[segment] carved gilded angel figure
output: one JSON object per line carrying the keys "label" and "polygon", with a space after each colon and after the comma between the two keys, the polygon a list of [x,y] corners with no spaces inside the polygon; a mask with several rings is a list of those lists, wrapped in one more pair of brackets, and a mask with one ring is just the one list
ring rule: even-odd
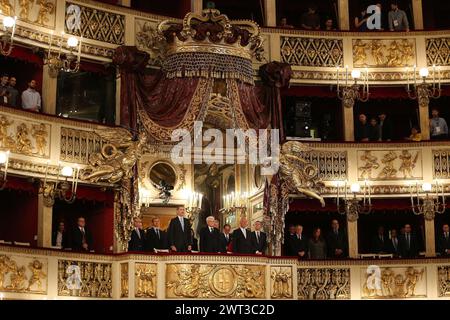
{"label": "carved gilded angel figure", "polygon": [[283,179],[289,186],[292,192],[297,192],[318,200],[321,202],[322,206],[325,206],[325,202],[323,198],[319,193],[320,188],[322,188],[323,184],[320,180],[319,175],[319,171],[317,167],[303,158],[301,154],[311,151],[311,149],[302,143],[292,141],[283,144],[280,156],[280,172]]}
{"label": "carved gilded angel figure", "polygon": [[363,152],[365,153],[359,158],[365,163],[360,167],[358,168],[360,172],[360,177],[361,179],[365,178],[370,179],[372,178],[372,170],[375,170],[379,168],[378,158],[372,154],[370,150],[367,150]]}
{"label": "carved gilded angel figure", "polygon": [[45,25],[49,22],[49,18],[48,16],[54,13],[55,6],[53,2],[45,0],[39,0],[38,2],[39,6],[38,19],[37,17],[36,23],[43,25]]}
{"label": "carved gilded angel figure", "polygon": [[133,141],[130,133],[124,134],[115,130],[95,131],[102,139],[109,142],[103,145],[100,152],[89,157],[89,166],[83,172],[83,179],[92,182],[101,182],[116,183],[123,179],[128,179],[132,177],[133,173],[132,169],[141,156],[142,149],[147,140],[147,135],[143,132],[137,141]]}
{"label": "carved gilded angel figure", "polygon": [[367,55],[366,52],[367,44],[363,43],[362,40],[358,39],[359,40],[356,40],[354,45],[353,46],[353,54],[354,64],[362,64],[366,62]]}
{"label": "carved gilded angel figure", "polygon": [[385,60],[384,49],[387,47],[383,44],[382,44],[381,40],[373,40],[370,46],[371,48],[371,52],[372,56],[375,61],[375,63],[377,66],[381,66],[385,64],[386,62]]}
{"label": "carved gilded angel figure", "polygon": [[14,121],[10,120],[8,120],[5,116],[1,116],[0,119],[0,147],[7,148],[13,147],[14,143],[13,138],[9,135],[8,134],[8,127],[12,125]]}
{"label": "carved gilded angel figure", "polygon": [[47,145],[47,138],[48,132],[46,128],[45,124],[42,123],[38,125],[33,125],[32,130],[32,134],[35,139],[36,143],[36,153],[41,156],[45,156],[45,149]]}
{"label": "carved gilded angel figure", "polygon": [[414,157],[413,156],[408,150],[402,150],[402,152],[399,156],[399,159],[403,161],[402,162],[399,168],[399,170],[403,175],[404,178],[412,178],[413,176],[412,172],[416,165],[418,158],[418,153],[417,151]]}
{"label": "carved gilded angel figure", "polygon": [[396,153],[397,152],[391,151],[384,155],[381,161],[384,166],[381,172],[379,173],[378,178],[385,180],[390,179],[396,178],[397,174],[397,169],[394,168],[394,162],[398,157]]}
{"label": "carved gilded angel figure", "polygon": [[19,0],[20,12],[20,14],[19,15],[22,20],[29,20],[29,14],[30,10],[34,3],[34,0]]}
{"label": "carved gilded angel figure", "polygon": [[29,264],[29,269],[31,270],[32,274],[29,280],[28,285],[28,291],[33,285],[37,285],[39,291],[42,289],[42,283],[41,279],[45,279],[46,275],[46,274],[43,270],[43,263],[37,260],[35,260]]}
{"label": "carved gilded angel figure", "polygon": [[17,127],[16,138],[16,144],[15,146],[17,151],[21,153],[30,154],[32,150],[31,140],[29,138],[29,130],[26,124],[22,123]]}
{"label": "carved gilded angel figure", "polygon": [[13,16],[13,8],[9,0],[0,0],[0,10],[2,11],[2,15],[7,16]]}

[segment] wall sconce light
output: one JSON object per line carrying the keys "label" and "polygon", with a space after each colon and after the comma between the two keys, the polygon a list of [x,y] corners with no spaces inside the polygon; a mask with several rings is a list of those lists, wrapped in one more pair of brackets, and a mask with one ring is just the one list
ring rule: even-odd
{"label": "wall sconce light", "polygon": [[0,36],[0,53],[4,56],[9,56],[13,50],[14,38],[16,26],[17,17],[4,16],[2,15],[2,13],[0,9],[0,16],[2,16],[3,16],[2,25],[1,30],[2,28],[2,32]]}
{"label": "wall sconce light", "polygon": [[[367,180],[366,182],[365,180],[362,197],[360,195],[362,187],[359,183],[354,183],[350,185],[350,190],[353,196],[348,196],[347,186],[347,182],[338,181],[336,184],[337,190],[337,196],[336,200],[338,213],[347,216],[348,221],[356,221],[360,214],[368,214],[372,211],[371,196],[371,190]],[[344,196],[343,198],[344,202],[345,203],[341,204],[341,191],[339,190],[343,187],[344,189]]]}
{"label": "wall sconce light", "polygon": [[441,68],[433,65],[433,74],[432,78],[431,83],[427,82],[429,75],[429,68],[421,68],[419,71],[419,75],[422,80],[421,82],[418,82],[416,73],[417,71],[417,66],[413,66],[413,81],[412,85],[413,87],[411,90],[411,80],[409,68],[406,69],[407,77],[407,91],[409,98],[414,100],[419,98],[420,105],[428,105],[430,98],[437,99],[441,96]]}
{"label": "wall sconce light", "polygon": [[[54,35],[52,30],[49,42],[49,46],[45,63],[49,66],[49,72],[52,77],[56,77],[60,71],[71,73],[75,73],[79,71],[81,59],[82,37],[78,40],[75,36],[71,36],[65,41],[65,33],[63,32],[61,33],[61,37],[58,42],[59,50],[56,52],[52,50],[53,39]],[[63,47],[65,42],[69,52],[63,53]],[[77,54],[73,53],[77,49]]]}
{"label": "wall sconce light", "polygon": [[9,159],[10,151],[0,151],[0,190],[2,190],[5,188],[7,181],[7,175],[8,171]]}
{"label": "wall sconce light", "polygon": [[362,85],[357,82],[361,80],[362,76],[362,72],[357,69],[351,70],[350,74],[355,83],[351,84],[349,82],[349,69],[347,65],[345,68],[345,81],[341,89],[340,76],[341,73],[338,65],[337,70],[337,97],[344,102],[344,106],[349,108],[353,107],[355,102],[358,101],[365,102],[369,100],[370,92],[369,94],[368,70],[366,67],[365,72],[365,76],[362,80]]}
{"label": "wall sconce light", "polygon": [[[446,209],[446,205],[444,191],[444,186],[436,180],[435,185],[435,194],[432,193],[432,184],[427,182],[423,183],[421,188],[416,181],[415,188],[415,197],[413,191],[413,185],[410,185],[410,191],[411,205],[414,215],[424,215],[424,218],[428,220],[433,220],[436,214],[443,214]],[[421,189],[421,193],[420,194],[419,189]]]}
{"label": "wall sconce light", "polygon": [[[45,201],[45,205],[49,207],[53,206],[56,198],[64,201],[67,203],[72,204],[76,200],[76,196],[78,185],[80,171],[79,167],[74,168],[70,166],[63,166],[62,168],[60,163],[58,167],[58,172],[56,182],[49,182],[48,179],[49,161],[47,164],[44,180],[40,188],[39,193],[43,195]],[[69,179],[72,178],[72,182],[70,184]]]}

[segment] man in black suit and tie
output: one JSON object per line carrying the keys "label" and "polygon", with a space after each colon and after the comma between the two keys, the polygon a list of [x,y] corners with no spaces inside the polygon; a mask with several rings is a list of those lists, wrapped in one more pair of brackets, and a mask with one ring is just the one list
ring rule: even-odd
{"label": "man in black suit and tie", "polygon": [[307,238],[303,235],[302,230],[303,232],[303,226],[298,224],[295,228],[295,233],[289,239],[288,246],[289,244],[289,252],[294,256],[304,259],[307,257],[308,249],[308,242]]}
{"label": "man in black suit and tie", "polygon": [[373,238],[372,243],[372,249],[373,253],[381,253],[386,252],[387,241],[387,237],[386,237],[384,228],[383,226],[379,226],[377,231],[377,235]]}
{"label": "man in black suit and tie", "polygon": [[265,233],[261,231],[262,227],[262,223],[260,221],[256,221],[254,224],[254,230],[256,230],[251,233],[251,240],[254,254],[262,255],[266,253],[265,252],[267,248],[267,238],[266,233]]}
{"label": "man in black suit and tie", "polygon": [[191,226],[189,220],[183,216],[185,216],[185,209],[182,205],[176,208],[177,217],[173,218],[170,223],[168,229],[168,238],[170,249],[175,252],[188,252],[192,250],[192,243]]}
{"label": "man in black suit and tie", "polygon": [[386,247],[388,253],[393,254],[394,257],[397,257],[399,254],[399,240],[397,235],[397,231],[396,229],[392,229],[391,232],[391,237],[390,241],[389,239]]}
{"label": "man in black suit and tie", "polygon": [[334,219],[331,224],[332,230],[327,237],[327,242],[328,254],[330,258],[339,259],[348,257],[348,243],[346,234],[340,230],[338,220]]}
{"label": "man in black suit and tie", "polygon": [[253,248],[251,238],[251,233],[250,229],[247,229],[248,223],[247,217],[242,217],[240,221],[240,227],[233,232],[232,239],[232,245],[234,253],[247,254],[253,254]]}
{"label": "man in black suit and tie", "polygon": [[80,216],[77,220],[77,226],[73,231],[71,235],[71,246],[72,250],[77,251],[84,251],[88,252],[92,250],[93,242],[91,233],[86,229],[86,225],[85,218]]}
{"label": "man in black suit and tie", "polygon": [[221,251],[219,252],[224,253],[230,252],[232,251],[231,246],[232,240],[231,227],[229,224],[225,224],[223,228],[223,234],[222,232],[220,236],[221,246]]}
{"label": "man in black suit and tie", "polygon": [[147,230],[146,238],[145,243],[145,250],[147,251],[154,252],[155,249],[164,250],[165,250],[169,249],[167,236],[167,232],[164,231],[160,229],[160,219],[158,218],[153,218],[152,221],[152,227],[148,229]]}
{"label": "man in black suit and tie", "polygon": [[293,225],[289,225],[288,228],[287,232],[285,232],[284,239],[283,254],[286,256],[292,256],[296,254],[292,252],[289,244],[291,240],[291,238],[295,233],[295,226]]}
{"label": "man in black suit and tie", "polygon": [[131,252],[135,251],[135,252],[144,250],[145,234],[143,230],[142,229],[142,220],[139,218],[135,218],[134,221],[134,228],[132,232],[131,231],[131,236],[130,240],[128,244],[128,251]]}
{"label": "man in black suit and tie", "polygon": [[418,256],[418,242],[416,236],[412,233],[410,224],[405,224],[404,230],[405,230],[404,234],[399,236],[399,256],[402,258],[414,258]]}
{"label": "man in black suit and tie", "polygon": [[215,223],[215,219],[212,215],[206,218],[207,226],[203,227],[200,231],[200,252],[217,253],[221,252],[220,237],[220,231],[214,227]]}
{"label": "man in black suit and tie", "polygon": [[437,238],[437,252],[439,252],[441,256],[449,256],[450,254],[450,237],[449,230],[450,232],[449,225],[445,223],[442,227],[442,232]]}

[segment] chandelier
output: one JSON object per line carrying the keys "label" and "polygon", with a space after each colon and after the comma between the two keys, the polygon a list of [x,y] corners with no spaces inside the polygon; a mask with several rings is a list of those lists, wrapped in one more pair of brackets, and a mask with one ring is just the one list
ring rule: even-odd
{"label": "chandelier", "polygon": [[248,193],[232,192],[230,194],[223,196],[223,207],[220,211],[225,214],[229,216],[234,216],[238,215],[240,217],[245,217],[248,205]]}
{"label": "chandelier", "polygon": [[7,174],[8,170],[9,160],[10,151],[0,151],[0,190],[2,190],[5,188],[7,181]]}
{"label": "chandelier", "polygon": [[[52,50],[53,38],[54,35],[52,30],[49,41],[49,45],[47,55],[45,62],[49,68],[49,73],[52,77],[56,77],[60,71],[71,73],[76,73],[80,70],[81,55],[82,41],[83,37],[80,37],[80,40],[73,36],[71,36],[67,39],[66,44],[68,52],[63,53],[64,38],[65,34],[64,32],[61,33],[61,37],[58,42],[59,49],[56,51]],[[77,54],[73,53],[77,50]]]}
{"label": "chandelier", "polygon": [[441,214],[445,213],[446,206],[444,192],[444,186],[436,181],[435,186],[435,194],[432,194],[432,183],[423,183],[421,187],[423,193],[419,195],[419,186],[417,182],[415,185],[415,197],[413,190],[413,185],[410,185],[410,191],[411,205],[414,215],[424,215],[424,218],[428,220],[433,220],[436,213]]}
{"label": "chandelier", "polygon": [[[55,202],[55,199],[59,199],[67,203],[72,204],[76,200],[76,196],[79,178],[80,168],[73,168],[69,166],[65,166],[61,167],[59,163],[57,177],[56,181],[52,182],[48,181],[49,161],[47,164],[44,180],[39,189],[39,194],[43,195],[45,201],[44,202],[47,207],[53,206]],[[68,181],[72,177],[72,182]]]}
{"label": "chandelier", "polygon": [[[16,25],[17,17],[3,16],[0,37],[0,53],[4,56],[9,56],[11,53],[13,49],[15,31]],[[1,14],[1,9],[0,11],[0,16]]]}
{"label": "chandelier", "polygon": [[[411,90],[411,79],[409,69],[406,70],[407,74],[407,89],[408,97],[414,100],[419,99],[419,105],[428,105],[430,98],[436,99],[440,98],[441,94],[441,68],[433,65],[433,74],[431,83],[426,82],[429,75],[429,68],[421,68],[419,71],[419,75],[423,81],[418,83],[416,73],[416,66],[414,66],[413,71],[413,87]],[[436,73],[438,76],[436,81]]]}
{"label": "chandelier", "polygon": [[191,223],[191,225],[201,211],[202,208],[203,194],[195,192],[188,192],[187,203],[186,207],[185,208],[188,215],[188,217]]}
{"label": "chandelier", "polygon": [[[371,199],[371,191],[367,181],[365,181],[362,196],[361,195],[361,186],[359,183],[355,183],[350,186],[350,190],[353,195],[348,195],[347,188],[347,182],[341,183],[343,182],[337,182],[337,197],[336,201],[337,205],[337,210],[339,214],[347,216],[348,221],[356,221],[359,217],[360,214],[369,214],[372,208]],[[341,194],[340,190],[342,186],[344,188],[344,192],[343,203],[341,201]]]}
{"label": "chandelier", "polygon": [[[366,67],[365,71],[365,75],[362,79],[362,74],[360,70],[354,69],[349,73],[348,65],[345,68],[345,73],[344,77],[345,81],[343,86],[340,82],[340,78],[341,72],[339,66],[337,68],[337,96],[343,103],[345,107],[352,108],[356,101],[365,102],[369,100],[370,92],[369,94],[368,70]],[[353,80],[353,83],[349,83],[349,74]],[[358,81],[362,81],[362,84],[359,84]]]}

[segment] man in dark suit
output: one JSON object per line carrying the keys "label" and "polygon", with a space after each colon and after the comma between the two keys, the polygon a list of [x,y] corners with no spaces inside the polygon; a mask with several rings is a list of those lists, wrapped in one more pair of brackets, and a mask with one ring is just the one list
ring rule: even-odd
{"label": "man in dark suit", "polygon": [[439,252],[441,256],[446,256],[450,255],[450,237],[449,230],[450,232],[449,225],[445,223],[442,227],[442,233],[439,234],[437,238],[437,252]]}
{"label": "man in dark suit", "polygon": [[142,229],[142,220],[139,218],[135,218],[134,221],[134,228],[132,232],[131,231],[131,236],[130,240],[128,244],[128,250],[129,252],[136,251],[144,251],[145,234],[143,230]]}
{"label": "man in dark suit", "polygon": [[52,246],[61,248],[62,249],[66,248],[67,246],[67,235],[65,229],[65,223],[63,222],[59,222],[57,230],[53,232],[52,237]]}
{"label": "man in dark suit", "polygon": [[72,250],[77,251],[85,251],[89,252],[89,251],[93,250],[93,241],[92,236],[88,229],[84,226],[86,226],[85,218],[80,216],[77,220],[77,227],[72,231],[71,238],[71,246]]}
{"label": "man in dark suit", "polygon": [[304,260],[307,256],[308,250],[308,242],[307,238],[303,235],[302,230],[303,232],[303,226],[298,224],[295,228],[295,233],[290,238],[288,243],[289,247],[289,251],[293,257],[294,256],[298,257]]}
{"label": "man in dark suit", "polygon": [[231,252],[232,250],[231,246],[232,240],[231,227],[229,224],[225,224],[223,228],[223,232],[220,236],[221,248],[220,252],[223,253]]}
{"label": "man in dark suit", "polygon": [[185,209],[182,205],[176,208],[177,217],[173,218],[170,223],[168,229],[168,238],[170,249],[175,252],[188,252],[192,250],[192,244],[191,225],[188,219],[184,217],[185,215]]}
{"label": "man in dark suit", "polygon": [[152,227],[148,229],[147,230],[145,242],[145,250],[147,251],[154,252],[154,249],[165,250],[169,249],[168,241],[167,236],[167,232],[164,231],[160,229],[160,219],[158,218],[153,218],[152,221]]}
{"label": "man in dark suit", "polygon": [[240,227],[233,232],[232,239],[232,245],[234,253],[249,254],[253,254],[253,250],[251,239],[251,233],[250,229],[247,229],[248,223],[247,218],[243,217],[240,221]]}
{"label": "man in dark suit", "polygon": [[285,232],[284,239],[284,249],[283,251],[285,256],[293,256],[296,254],[292,252],[291,251],[290,244],[292,236],[295,234],[295,226],[293,225],[289,225],[288,228],[287,232]]}
{"label": "man in dark suit", "polygon": [[381,253],[386,252],[387,240],[388,240],[385,234],[385,231],[383,226],[379,226],[377,230],[377,234],[372,240],[372,249],[373,253]]}
{"label": "man in dark suit", "polygon": [[378,116],[379,119],[380,141],[391,141],[392,139],[392,135],[393,129],[392,124],[389,118],[387,118],[386,114],[387,113],[383,112]]}
{"label": "man in dark suit", "polygon": [[334,219],[331,224],[332,230],[327,237],[327,242],[328,254],[330,258],[339,259],[348,257],[348,242],[346,234],[340,230],[338,220]]}
{"label": "man in dark suit", "polygon": [[265,252],[267,248],[267,238],[266,234],[262,230],[261,232],[262,227],[262,223],[260,221],[256,221],[254,224],[254,230],[251,234],[252,249],[254,254],[258,254],[261,255],[265,254]]}
{"label": "man in dark suit", "polygon": [[397,231],[396,229],[392,229],[391,232],[391,238],[387,243],[386,249],[388,253],[393,254],[394,257],[397,257],[399,254],[399,240],[397,235]]}
{"label": "man in dark suit", "polygon": [[410,224],[405,224],[404,230],[405,230],[404,234],[399,236],[399,256],[402,258],[413,258],[417,257],[419,252],[418,245],[417,237],[412,233],[411,226]]}
{"label": "man in dark suit", "polygon": [[200,231],[200,252],[217,253],[221,252],[220,237],[220,231],[214,227],[215,223],[215,219],[212,215],[206,218],[207,226],[203,227]]}

